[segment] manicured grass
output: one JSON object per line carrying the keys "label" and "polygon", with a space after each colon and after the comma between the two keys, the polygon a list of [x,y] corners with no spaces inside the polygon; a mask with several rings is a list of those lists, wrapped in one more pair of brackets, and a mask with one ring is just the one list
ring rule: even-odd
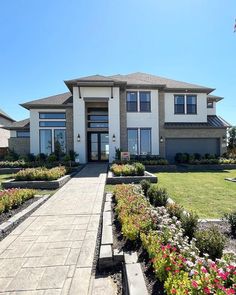
{"label": "manicured grass", "polygon": [[180,204],[187,210],[193,210],[197,212],[200,218],[221,218],[224,213],[236,210],[236,183],[223,180],[228,177],[232,178],[236,177],[236,170],[224,170],[226,171],[196,172],[187,172],[165,173],[157,173],[159,186],[166,188],[171,198],[179,204]]}
{"label": "manicured grass", "polygon": [[4,175],[0,175],[0,190],[2,188],[1,185],[2,182],[7,180],[13,178],[12,174],[2,174]]}

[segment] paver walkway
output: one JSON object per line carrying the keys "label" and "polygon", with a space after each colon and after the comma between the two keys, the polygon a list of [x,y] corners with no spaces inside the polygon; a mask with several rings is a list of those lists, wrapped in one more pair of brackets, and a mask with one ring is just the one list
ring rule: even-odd
{"label": "paver walkway", "polygon": [[105,164],[89,164],[55,194],[44,204],[14,230],[10,235],[0,242],[0,294],[13,295],[60,295],[64,294],[77,295],[81,295],[88,294],[91,280],[91,273],[93,261],[103,197],[107,165]]}

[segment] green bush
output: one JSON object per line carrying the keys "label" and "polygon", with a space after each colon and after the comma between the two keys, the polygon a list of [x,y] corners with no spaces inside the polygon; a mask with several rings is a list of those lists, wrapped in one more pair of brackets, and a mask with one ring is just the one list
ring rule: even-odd
{"label": "green bush", "polygon": [[49,155],[47,159],[48,162],[52,163],[57,161],[57,156],[53,153]]}
{"label": "green bush", "polygon": [[165,206],[166,206],[168,198],[168,195],[166,189],[160,188],[159,188],[157,184],[153,184],[148,190],[147,193],[147,197],[148,197],[151,204],[156,207]]}
{"label": "green bush", "polygon": [[190,241],[193,237],[195,232],[196,232],[198,225],[198,218],[199,218],[197,214],[193,212],[191,212],[189,213],[181,214],[180,221],[181,219],[182,226],[184,230],[184,235],[189,237]]}
{"label": "green bush", "polygon": [[226,242],[226,239],[217,228],[213,226],[213,227],[210,228],[206,230],[197,231],[195,235],[196,241],[196,245],[200,251],[201,256],[202,255],[206,253],[208,254],[211,259],[221,258],[223,254],[223,250]]}
{"label": "green bush", "polygon": [[144,175],[145,170],[145,166],[141,163],[137,162],[135,164],[134,162],[132,166],[134,166],[136,175],[140,176]]}
{"label": "green bush", "polygon": [[149,180],[145,180],[145,179],[141,181],[140,184],[143,192],[145,196],[147,196],[147,192],[150,187],[151,187],[151,182]]}
{"label": "green bush", "polygon": [[169,203],[171,204],[167,204],[166,208],[168,213],[170,216],[171,217],[175,216],[175,218],[176,216],[178,220],[180,220],[183,213],[184,209],[183,207],[175,203]]}
{"label": "green bush", "polygon": [[230,226],[231,231],[232,235],[236,236],[236,211],[235,211],[231,213],[229,213],[224,215],[224,219],[226,219]]}
{"label": "green bush", "polygon": [[30,168],[23,170],[22,170],[15,174],[15,178],[16,180],[25,181],[31,181],[35,180],[44,181],[49,181],[58,179],[66,174],[66,170],[65,167],[55,167],[50,169],[44,168]]}

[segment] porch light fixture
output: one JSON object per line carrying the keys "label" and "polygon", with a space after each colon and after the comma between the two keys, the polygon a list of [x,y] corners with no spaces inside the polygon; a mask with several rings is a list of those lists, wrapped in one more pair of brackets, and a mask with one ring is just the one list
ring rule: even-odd
{"label": "porch light fixture", "polygon": [[112,139],[113,142],[117,141],[116,140],[115,134],[113,134]]}
{"label": "porch light fixture", "polygon": [[160,139],[160,143],[163,143],[164,141],[163,137],[161,135]]}
{"label": "porch light fixture", "polygon": [[81,139],[80,138],[80,134],[78,134],[77,139],[77,140],[79,143]]}

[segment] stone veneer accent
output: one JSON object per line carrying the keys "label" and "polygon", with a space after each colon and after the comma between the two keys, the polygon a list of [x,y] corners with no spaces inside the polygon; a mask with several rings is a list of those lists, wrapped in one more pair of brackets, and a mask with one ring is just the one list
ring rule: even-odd
{"label": "stone veneer accent", "polygon": [[127,151],[128,149],[127,131],[127,119],[126,102],[126,90],[124,90],[120,89],[120,147],[123,151]]}
{"label": "stone veneer accent", "polygon": [[30,138],[21,138],[11,137],[13,138],[9,138],[8,144],[9,142],[9,148],[10,150],[14,150],[17,154],[22,155],[26,155],[30,153]]}
{"label": "stone veneer accent", "polygon": [[71,151],[69,150],[74,150],[74,146],[73,131],[73,108],[71,107],[66,109],[66,140],[67,152]]}
{"label": "stone veneer accent", "polygon": [[163,91],[159,91],[159,139],[162,135],[164,142],[160,144],[160,156],[165,158],[166,154],[165,153],[165,139],[168,138],[218,138],[220,141],[220,153],[222,154],[226,152],[226,146],[223,146],[224,144],[222,137],[226,136],[226,129],[224,128],[198,128],[194,129],[186,128],[178,128],[180,129],[174,128],[172,129],[164,127],[165,119],[165,115],[164,97],[165,95]]}

